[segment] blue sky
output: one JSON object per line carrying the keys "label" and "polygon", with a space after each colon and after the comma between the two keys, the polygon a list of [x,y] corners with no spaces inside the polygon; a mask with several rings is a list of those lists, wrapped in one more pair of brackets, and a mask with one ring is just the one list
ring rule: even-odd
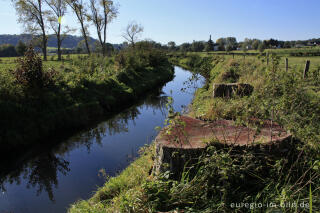
{"label": "blue sky", "polygon": [[[265,39],[274,38],[282,40],[293,40],[315,38],[320,38],[320,1],[318,0],[117,0],[120,6],[118,18],[108,27],[108,42],[115,43],[120,43],[124,41],[121,35],[128,22],[134,20],[143,25],[144,27],[143,39],[151,39],[163,43],[174,41],[179,44],[196,40],[208,40],[210,33],[214,41],[220,37],[234,36],[240,41],[246,38],[254,38]],[[18,24],[16,14],[10,0],[0,0],[0,34],[18,34],[23,32],[21,24]],[[76,26],[75,19],[70,11],[66,18],[66,22],[72,26]],[[93,27],[90,28],[91,36],[97,37]]]}

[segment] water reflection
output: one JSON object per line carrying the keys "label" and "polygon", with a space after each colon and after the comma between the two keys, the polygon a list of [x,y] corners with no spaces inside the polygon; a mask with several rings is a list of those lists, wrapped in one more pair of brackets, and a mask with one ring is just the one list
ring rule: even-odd
{"label": "water reflection", "polygon": [[[157,93],[159,94],[151,94],[145,99],[139,103],[99,124],[95,127],[81,132],[75,136],[59,144],[44,150],[38,150],[28,154],[22,158],[9,162],[4,159],[0,161],[0,189],[2,192],[6,192],[6,186],[14,184],[19,186],[22,182],[26,183],[26,188],[34,188],[38,197],[42,192],[46,192],[49,199],[54,202],[55,200],[53,188],[58,188],[58,174],[66,175],[70,170],[69,166],[70,162],[65,159],[66,154],[77,148],[84,147],[89,153],[93,143],[102,146],[102,139],[107,135],[114,135],[119,133],[128,132],[128,125],[129,121],[134,122],[137,117],[141,114],[141,106],[154,109],[154,114],[157,110],[164,114],[166,113],[167,96]],[[131,160],[135,158],[137,154],[132,149],[132,153],[128,155],[128,159]]]}
{"label": "water reflection", "polygon": [[65,176],[70,169],[68,168],[69,162],[58,156],[53,153],[46,153],[32,159],[25,164],[24,164],[19,168],[13,171],[11,171],[7,174],[1,172],[0,183],[1,191],[6,192],[4,184],[7,183],[13,184],[14,183],[19,185],[21,182],[21,178],[27,180],[27,188],[31,187],[36,189],[38,196],[41,192],[46,191],[50,200],[54,202],[53,187],[58,187],[58,179],[57,177],[59,172]]}
{"label": "water reflection", "polygon": [[[173,106],[176,111],[182,111],[182,105],[187,106],[192,100],[194,89],[202,85],[201,81],[195,87],[191,79],[195,79],[191,73],[176,67],[174,80],[166,84],[162,89],[163,93],[159,91],[150,95],[139,103],[132,107],[114,116],[101,118],[98,125],[89,127],[85,130],[66,140],[59,139],[60,143],[51,143],[45,148],[34,148],[22,156],[14,153],[7,153],[7,157],[0,155],[0,190],[7,192],[0,193],[0,212],[31,213],[43,212],[52,213],[65,212],[70,205],[80,199],[88,199],[96,189],[104,184],[104,176],[113,176],[126,167],[137,157],[139,148],[152,141],[157,133],[154,128],[158,126],[162,126],[166,117],[166,107],[167,99],[166,95],[170,95],[174,101]],[[44,141],[43,146],[50,143]]]}

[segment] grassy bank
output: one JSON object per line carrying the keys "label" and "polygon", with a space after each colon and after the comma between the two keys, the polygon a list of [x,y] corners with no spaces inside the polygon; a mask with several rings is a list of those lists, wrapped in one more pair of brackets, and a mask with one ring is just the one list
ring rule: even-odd
{"label": "grassy bank", "polygon": [[[233,59],[232,57],[216,56],[190,55],[186,57],[173,57],[174,64],[181,64],[187,68],[204,74],[207,78],[207,84],[196,92],[195,98],[191,105],[191,115],[207,120],[231,119],[243,125],[259,129],[259,125],[252,126],[249,118],[255,118],[275,121],[293,134],[294,140],[302,142],[296,142],[292,151],[276,160],[271,160],[268,167],[264,167],[262,162],[256,165],[271,171],[277,167],[279,173],[267,174],[256,171],[251,174],[261,177],[261,181],[255,182],[262,187],[255,191],[243,189],[238,192],[244,201],[249,196],[254,203],[261,202],[290,203],[307,202],[313,205],[313,211],[319,211],[319,189],[320,185],[319,178],[320,173],[318,168],[320,156],[319,146],[320,138],[320,88],[319,57],[303,58],[289,57],[289,70],[285,71],[284,58],[277,55],[270,55],[268,65],[266,57],[240,57]],[[248,97],[237,97],[230,99],[212,98],[213,88],[213,83],[236,83],[250,83],[254,88],[253,94]],[[307,77],[303,78],[304,63],[306,59],[310,60],[314,65],[310,70]],[[286,207],[280,208],[282,212],[313,212],[309,208],[303,209]],[[232,184],[234,188],[238,187],[229,180],[228,184]],[[266,208],[262,211],[272,211],[272,208]],[[245,169],[246,173],[251,173],[251,169]],[[259,208],[255,208],[253,212],[260,212]],[[238,211],[250,212],[245,208]],[[200,67],[204,64],[209,64],[209,66]],[[256,153],[254,159],[258,159]],[[267,156],[268,161],[270,156]]]}
{"label": "grassy bank", "polygon": [[[295,67],[291,67],[288,73],[283,69],[279,58],[273,55],[268,66],[264,57],[234,59],[222,56],[172,56],[171,61],[175,64],[189,69],[206,77],[206,85],[197,91],[191,106],[190,115],[208,120],[233,119],[240,125],[251,125],[248,118],[271,119],[277,122],[293,134],[290,150],[267,154],[246,149],[240,151],[233,147],[218,148],[213,145],[208,148],[199,159],[199,164],[195,166],[197,172],[194,176],[190,177],[187,170],[180,180],[169,180],[166,173],[156,177],[147,172],[151,169],[154,150],[150,148],[137,160],[118,176],[108,180],[104,186],[98,190],[94,196],[87,201],[80,201],[70,207],[69,212],[196,212],[315,212],[320,211],[320,181],[320,160],[319,142],[320,106],[319,69],[311,69],[309,75],[306,79],[302,79],[302,69]],[[230,99],[212,98],[212,83],[222,83],[235,82],[249,83],[255,87],[252,95],[248,97],[237,97]],[[259,124],[249,127],[259,129]]]}
{"label": "grassy bank", "polygon": [[0,141],[1,151],[6,152],[11,150],[22,149],[38,143],[46,143],[46,139],[68,131],[82,127],[103,115],[117,111],[131,105],[147,92],[162,85],[173,78],[173,68],[164,54],[147,43],[140,43],[133,49],[128,49],[113,57],[105,58],[93,55],[89,57],[81,56],[70,58],[65,63],[55,62],[42,64],[39,56],[25,57],[22,62],[11,69],[1,69],[0,76],[0,116],[1,136]]}

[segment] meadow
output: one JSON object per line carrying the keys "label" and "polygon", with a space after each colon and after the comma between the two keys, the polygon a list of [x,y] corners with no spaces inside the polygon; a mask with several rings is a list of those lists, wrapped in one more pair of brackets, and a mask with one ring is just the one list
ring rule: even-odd
{"label": "meadow", "polygon": [[[310,70],[314,70],[319,69],[320,65],[320,56],[291,56],[298,52],[308,52],[311,50],[316,51],[320,51],[320,48],[316,47],[311,48],[301,48],[279,49],[268,49],[261,53],[256,50],[249,50],[245,52],[241,50],[237,50],[228,52],[224,51],[206,52],[196,52],[178,53],[174,55],[181,57],[187,57],[191,55],[197,55],[201,57],[216,56],[222,56],[226,59],[243,59],[245,54],[245,59],[255,59],[260,56],[261,58],[267,54],[271,54],[270,55],[274,54],[280,57],[279,64],[280,62],[280,67],[285,67],[285,59],[288,58],[289,69],[294,69],[303,70],[305,66],[306,61],[310,59]],[[253,54],[255,55],[250,55],[250,53]]]}
{"label": "meadow", "polygon": [[[46,69],[50,67],[58,67],[62,65],[70,67],[75,59],[87,56],[87,54],[71,54],[69,55],[63,55],[62,58],[63,59],[62,61],[58,61],[57,59],[57,55],[52,55],[48,56],[48,60],[47,61],[43,61],[43,64],[45,68]],[[0,57],[0,71],[6,71],[11,69],[12,70],[16,68],[17,64],[17,59],[22,57]]]}

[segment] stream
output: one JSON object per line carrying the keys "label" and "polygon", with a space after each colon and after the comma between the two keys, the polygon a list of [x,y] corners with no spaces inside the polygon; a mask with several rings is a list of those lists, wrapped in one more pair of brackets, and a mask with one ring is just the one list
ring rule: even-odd
{"label": "stream", "polygon": [[[115,176],[130,164],[138,155],[138,150],[146,144],[150,144],[157,134],[155,127],[160,126],[162,127],[167,113],[166,105],[168,96],[172,97],[174,101],[173,106],[176,111],[182,111],[192,100],[195,89],[203,84],[203,79],[198,79],[190,84],[191,73],[179,67],[175,67],[175,78],[162,87],[160,94],[151,94],[135,105],[113,116],[89,129],[78,133],[64,140],[52,147],[44,149],[29,158],[25,161],[13,163],[14,168],[10,168],[8,172],[0,172],[0,213],[53,213],[66,212],[68,207],[77,200],[90,198],[98,188],[105,183],[104,172],[109,176]],[[188,88],[183,91],[180,90],[183,88]]]}

